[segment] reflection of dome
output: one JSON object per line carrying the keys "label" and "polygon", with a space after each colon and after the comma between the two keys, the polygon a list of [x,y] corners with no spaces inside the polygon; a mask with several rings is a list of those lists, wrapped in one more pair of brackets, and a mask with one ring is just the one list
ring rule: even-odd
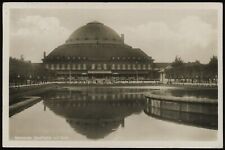
{"label": "reflection of dome", "polygon": [[73,119],[69,118],[66,120],[73,129],[79,133],[87,136],[87,138],[94,139],[103,138],[107,135],[111,133],[116,130],[119,126],[119,125],[124,123],[124,121],[122,118],[108,119]]}
{"label": "reflection of dome", "polygon": [[99,22],[94,21],[96,22],[91,22],[87,24],[86,25],[81,27],[74,31],[66,42],[67,43],[96,43],[98,40],[98,42],[115,43],[122,43],[122,39],[121,38],[114,30],[107,26]]}
{"label": "reflection of dome", "polygon": [[140,113],[144,108],[144,102],[140,100],[140,102],[132,101],[130,102],[121,100],[115,101],[115,105],[111,100],[110,102],[106,101],[78,101],[70,99],[65,100],[59,99],[61,100],[55,99],[47,99],[43,101],[45,106],[46,106],[56,114],[64,117],[71,127],[77,132],[86,136],[93,139],[102,138],[114,131],[121,125],[124,126],[124,121],[125,117],[135,113]]}

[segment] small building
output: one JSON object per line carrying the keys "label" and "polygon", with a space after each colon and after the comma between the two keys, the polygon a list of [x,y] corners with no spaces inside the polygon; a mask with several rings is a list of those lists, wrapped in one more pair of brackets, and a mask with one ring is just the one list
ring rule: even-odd
{"label": "small building", "polygon": [[170,69],[171,67],[171,63],[155,63],[155,69],[159,74],[159,81],[162,83],[167,83],[168,82],[168,78],[167,80],[165,71],[166,69]]}

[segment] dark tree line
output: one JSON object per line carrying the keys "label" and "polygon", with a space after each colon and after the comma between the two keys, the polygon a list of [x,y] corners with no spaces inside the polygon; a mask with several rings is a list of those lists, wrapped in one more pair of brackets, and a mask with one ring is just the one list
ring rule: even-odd
{"label": "dark tree line", "polygon": [[190,83],[196,82],[200,83],[205,82],[207,83],[212,82],[217,82],[218,74],[218,60],[216,56],[213,56],[210,60],[208,64],[202,64],[197,60],[194,62],[192,62],[184,63],[180,57],[176,57],[174,61],[173,63],[172,61],[171,67],[165,71],[166,75],[166,77],[169,81],[170,83],[173,79],[176,82],[192,82]]}
{"label": "dark tree line", "polygon": [[44,68],[45,67],[41,64],[32,64],[31,61],[26,61],[23,59],[19,59],[10,57],[9,60],[9,82],[12,84],[32,84],[36,83],[45,82],[49,80],[49,76],[48,75],[50,74],[48,70]]}

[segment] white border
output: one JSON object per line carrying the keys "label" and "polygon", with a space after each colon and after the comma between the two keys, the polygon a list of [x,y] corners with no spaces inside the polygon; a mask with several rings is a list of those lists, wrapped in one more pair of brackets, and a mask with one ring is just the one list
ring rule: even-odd
{"label": "white border", "polygon": [[[3,110],[3,146],[6,147],[70,147],[153,147],[166,147],[171,148],[176,147],[180,147],[213,148],[221,148],[223,145],[223,93],[222,95],[223,87],[223,77],[222,71],[223,67],[222,60],[222,49],[223,51],[222,42],[222,35],[223,31],[222,26],[222,13],[223,7],[222,3],[42,3],[4,3],[3,6],[3,98],[2,102]],[[9,17],[10,9],[15,8],[27,9],[28,8],[47,8],[51,9],[62,8],[66,8],[70,9],[73,8],[82,9],[86,8],[91,9],[136,9],[136,8],[140,9],[141,6],[144,9],[200,9],[218,9],[218,40],[219,38],[218,47],[218,98],[218,110],[219,114],[218,119],[219,120],[218,127],[218,140],[210,142],[211,141],[201,142],[197,141],[193,142],[186,142],[148,141],[128,141],[124,142],[106,141],[90,141],[85,142],[69,141],[9,141],[9,128],[8,124],[9,120],[8,113],[9,86],[8,84],[9,82],[9,43]]]}

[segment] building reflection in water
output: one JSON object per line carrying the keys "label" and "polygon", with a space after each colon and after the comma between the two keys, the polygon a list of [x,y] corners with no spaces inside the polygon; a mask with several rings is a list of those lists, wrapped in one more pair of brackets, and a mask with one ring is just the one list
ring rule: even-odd
{"label": "building reflection in water", "polygon": [[61,116],[66,119],[66,121],[76,132],[86,136],[87,138],[92,139],[98,139],[103,138],[111,133],[115,131],[120,127],[125,127],[125,118],[133,114],[138,114],[143,111],[147,115],[158,119],[200,127],[213,129],[217,129],[217,122],[218,118],[217,109],[217,105],[211,104],[212,105],[202,104],[190,104],[182,102],[173,102],[154,100],[146,99],[143,94],[139,91],[133,90],[104,89],[105,90],[94,89],[77,91],[73,90],[68,90],[54,90],[43,95],[44,111],[48,108],[52,111],[57,115]]}
{"label": "building reflection in water", "polygon": [[150,99],[148,98],[146,103],[146,107],[144,111],[146,114],[152,117],[163,120],[171,121],[184,124],[200,127],[212,129],[218,129],[218,108],[217,104],[206,104],[194,103],[176,102],[172,102],[160,100]]}
{"label": "building reflection in water", "polygon": [[135,113],[141,113],[143,109],[144,109],[146,105],[146,101],[144,95],[135,93],[117,92],[119,91],[113,92],[98,92],[82,91],[82,92],[67,90],[60,90],[58,91],[53,91],[43,96],[44,110],[47,109],[44,107],[47,107],[56,114],[61,116],[65,118],[68,124],[77,132],[91,139],[96,139],[103,138],[109,134],[115,131],[120,127],[125,127],[125,118]]}

